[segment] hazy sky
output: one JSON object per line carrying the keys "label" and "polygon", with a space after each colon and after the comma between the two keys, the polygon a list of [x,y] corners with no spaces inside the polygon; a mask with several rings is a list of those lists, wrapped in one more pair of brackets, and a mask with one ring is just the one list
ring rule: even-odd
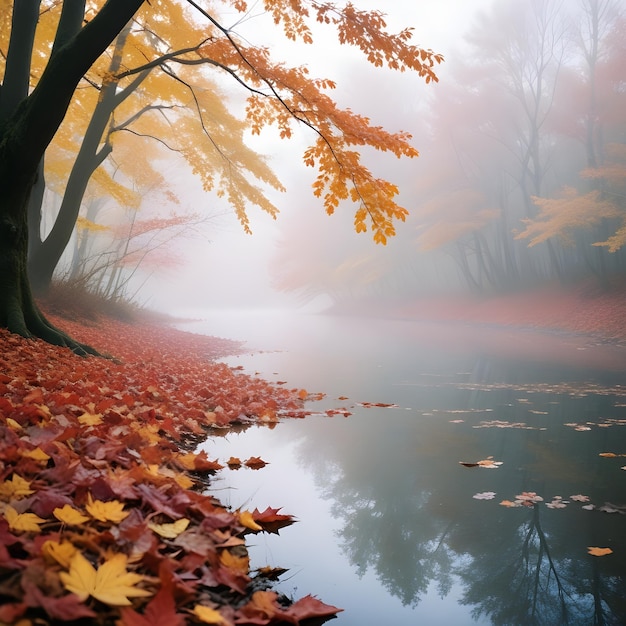
{"label": "hazy sky", "polygon": [[[271,291],[267,265],[280,231],[280,217],[277,223],[257,209],[249,212],[254,236],[246,235],[232,214],[212,221],[207,236],[211,241],[184,241],[183,246],[190,263],[173,274],[152,279],[141,294],[151,306],[162,309],[197,309],[219,307],[259,307],[293,303],[293,298]],[[387,97],[390,111],[397,108],[400,100],[397,89],[407,90],[408,97],[403,100],[410,102],[411,94],[423,88],[420,77],[406,75],[382,76],[380,72],[370,67],[357,51],[333,44],[331,35],[318,37],[314,45],[294,48],[270,38],[273,28],[262,29],[263,19],[255,19],[237,27],[251,42],[270,45],[276,57],[309,65],[312,74],[338,79],[338,88],[333,95],[344,106],[373,117],[373,121],[395,131],[408,129],[398,126],[398,116],[391,113],[388,119],[378,119],[381,109],[385,118]],[[490,5],[492,0],[439,0],[435,2],[408,0],[357,0],[357,6],[365,9],[383,8],[390,30],[397,31],[408,26],[415,27],[414,43],[452,58],[476,12]],[[298,210],[297,204],[305,205],[306,210],[316,210],[309,188],[312,172],[301,164],[301,150],[292,142],[277,142],[265,135],[253,144],[256,150],[270,154],[273,166],[288,188],[287,192],[273,197],[283,213]],[[214,212],[223,213],[230,210],[226,203],[202,192],[199,184],[188,175],[181,173],[179,187],[185,197],[180,204],[215,208]],[[445,63],[436,70],[441,79],[445,81]],[[400,117],[406,117],[410,112],[399,110]],[[328,222],[328,228],[335,228],[336,222]],[[322,237],[323,233],[311,233],[312,237]],[[321,204],[317,209],[323,214]]]}

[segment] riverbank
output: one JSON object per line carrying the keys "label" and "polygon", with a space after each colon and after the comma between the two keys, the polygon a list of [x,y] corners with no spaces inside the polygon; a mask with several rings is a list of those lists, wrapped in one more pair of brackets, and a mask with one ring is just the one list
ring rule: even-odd
{"label": "riverbank", "polygon": [[605,291],[591,285],[584,285],[568,289],[552,285],[524,292],[484,297],[462,296],[433,296],[408,302],[402,301],[380,303],[371,301],[361,302],[344,307],[337,307],[333,312],[354,314],[368,311],[370,315],[427,321],[452,321],[511,328],[572,332],[592,336],[597,338],[626,344],[626,285]]}
{"label": "riverbank", "polygon": [[[293,602],[270,588],[279,571],[267,567],[251,571],[246,546],[249,534],[272,532],[293,522],[291,515],[269,507],[265,511],[230,510],[205,491],[211,475],[234,460],[213,458],[193,451],[211,429],[251,423],[272,424],[282,416],[303,417],[307,391],[276,386],[213,360],[242,350],[238,342],[180,332],[161,324],[129,323],[109,318],[76,322],[50,315],[51,321],[79,340],[115,358],[80,358],[67,349],[19,337],[0,329],[0,624],[24,623],[144,626],[149,623],[186,624],[299,624],[303,619],[328,617],[340,611],[309,595]],[[260,468],[264,462],[260,456],[239,461],[250,468]]]}

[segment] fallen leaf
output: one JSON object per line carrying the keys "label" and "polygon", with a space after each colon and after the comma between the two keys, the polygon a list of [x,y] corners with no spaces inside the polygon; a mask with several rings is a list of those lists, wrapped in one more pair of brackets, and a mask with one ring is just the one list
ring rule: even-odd
{"label": "fallen leaf", "polygon": [[85,508],[93,518],[103,522],[110,521],[118,523],[127,517],[129,513],[123,510],[124,504],[116,500],[107,501],[107,502],[92,499],[91,494],[88,494],[88,502]]}
{"label": "fallen leaf", "polygon": [[251,457],[245,461],[244,465],[252,469],[259,469],[268,464],[259,457]]}
{"label": "fallen leaf", "polygon": [[39,525],[47,521],[32,513],[26,513],[18,514],[15,508],[9,505],[8,505],[4,512],[4,516],[8,523],[11,530],[25,532],[32,532],[36,533],[41,532]]}
{"label": "fallen leaf", "polygon": [[58,542],[53,540],[48,540],[43,543],[41,550],[44,556],[55,561],[67,569],[69,569],[72,559],[77,553],[77,549],[71,542],[67,541]]}
{"label": "fallen leaf", "polygon": [[191,521],[186,518],[182,518],[172,523],[167,523],[159,524],[148,522],[148,527],[161,537],[172,539],[176,538],[180,534],[185,531]]}
{"label": "fallen leaf", "polygon": [[198,619],[204,623],[216,625],[220,626],[227,623],[224,619],[222,615],[216,610],[212,608],[201,605],[196,605],[192,612]]}
{"label": "fallen leaf", "polygon": [[576,495],[572,495],[570,496],[570,500],[580,502],[587,502],[590,500],[589,496],[578,494]]}
{"label": "fallen leaf", "polygon": [[247,528],[256,531],[260,531],[264,528],[258,524],[253,518],[251,511],[244,510],[239,512],[239,520],[242,525]]}
{"label": "fallen leaf", "polygon": [[485,500],[489,500],[494,498],[496,494],[495,492],[482,492],[480,493],[475,494],[472,496],[474,499]]}
{"label": "fallen leaf", "polygon": [[613,550],[610,548],[592,547],[588,547],[588,552],[590,555],[597,556],[604,556],[613,553]]}
{"label": "fallen leaf", "polygon": [[61,508],[55,508],[53,511],[53,516],[63,523],[69,525],[81,525],[88,521],[90,518],[84,515],[79,511],[67,503]]}
{"label": "fallen leaf", "polygon": [[0,484],[0,498],[6,501],[9,501],[13,499],[20,499],[35,492],[30,487],[30,482],[24,479],[17,474],[13,474],[12,478],[1,483]]}
{"label": "fallen leaf", "polygon": [[31,450],[26,450],[22,451],[22,456],[25,457],[30,458],[40,463],[45,465],[51,457],[38,447]]}
{"label": "fallen leaf", "polygon": [[96,570],[86,558],[79,552],[72,558],[69,572],[61,572],[59,575],[64,586],[67,590],[75,594],[84,602],[90,596],[106,604],[117,606],[127,606],[131,604],[129,597],[147,597],[153,595],[148,591],[134,586],[144,579],[141,575],[126,571],[127,557],[123,554],[116,554],[104,563]]}
{"label": "fallen leaf", "polygon": [[85,411],[82,415],[78,416],[78,420],[82,425],[89,426],[94,426],[102,424],[103,420],[103,416],[100,414],[92,414]]}
{"label": "fallen leaf", "polygon": [[521,505],[520,503],[513,501],[508,500],[504,500],[500,502],[501,507],[502,506],[513,508],[520,507]]}

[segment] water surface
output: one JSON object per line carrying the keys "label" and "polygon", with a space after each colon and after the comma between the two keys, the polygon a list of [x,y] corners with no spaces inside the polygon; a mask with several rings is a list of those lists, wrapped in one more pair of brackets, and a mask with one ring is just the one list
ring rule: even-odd
{"label": "water surface", "polygon": [[[260,470],[222,470],[213,482],[213,492],[227,505],[249,509],[277,507],[299,519],[276,535],[251,535],[252,567],[271,565],[290,569],[277,586],[294,599],[310,593],[346,610],[330,623],[347,626],[372,624],[626,624],[626,469],[626,356],[624,349],[581,337],[413,322],[234,312],[184,326],[188,330],[249,341],[251,353],[225,360],[230,364],[293,387],[327,393],[325,398],[308,406],[316,415],[212,438],[204,444],[211,458],[260,456],[270,464]],[[508,507],[523,493],[536,493],[535,505]],[[588,547],[610,547],[613,553],[602,557],[588,555]],[[461,466],[490,459],[496,463],[495,468]],[[325,415],[327,409],[343,409],[351,415]]]}

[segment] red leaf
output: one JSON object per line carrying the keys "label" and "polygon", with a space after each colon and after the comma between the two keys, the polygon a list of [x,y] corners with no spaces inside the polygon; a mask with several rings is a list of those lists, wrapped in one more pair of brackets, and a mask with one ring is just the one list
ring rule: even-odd
{"label": "red leaf", "polygon": [[280,616],[287,621],[297,625],[302,620],[319,617],[331,617],[344,610],[324,603],[311,595],[307,595],[299,600],[283,611],[280,612]]}

